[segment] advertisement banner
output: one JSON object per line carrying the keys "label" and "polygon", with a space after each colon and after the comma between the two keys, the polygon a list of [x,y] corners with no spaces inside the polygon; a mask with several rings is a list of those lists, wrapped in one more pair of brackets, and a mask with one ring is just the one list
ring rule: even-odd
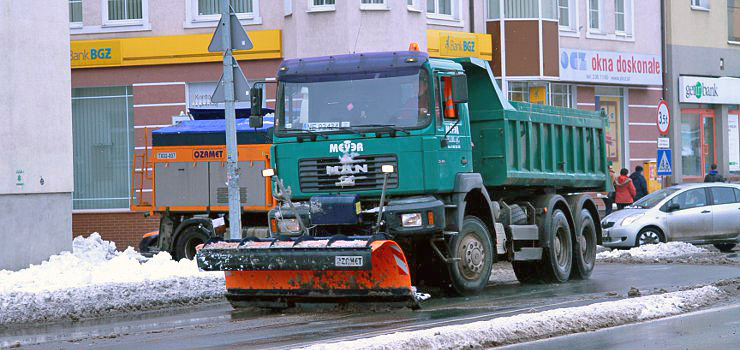
{"label": "advertisement banner", "polygon": [[70,46],[70,60],[72,68],[79,67],[92,66],[111,65],[120,64],[122,59],[121,45],[119,40],[93,40],[89,41],[71,41]]}
{"label": "advertisement banner", "polygon": [[734,114],[730,114],[728,117],[729,151],[729,171],[740,171],[740,134],[738,128],[738,115]]}
{"label": "advertisement banner", "polygon": [[679,89],[678,93],[680,102],[693,103],[728,104],[735,104],[740,103],[740,79],[727,77],[719,78],[711,78],[692,76],[681,76],[679,79]]}
{"label": "advertisement banner", "polygon": [[660,55],[630,53],[626,52],[598,51],[576,49],[560,48],[560,80],[564,81],[634,85],[662,85],[662,63]]}

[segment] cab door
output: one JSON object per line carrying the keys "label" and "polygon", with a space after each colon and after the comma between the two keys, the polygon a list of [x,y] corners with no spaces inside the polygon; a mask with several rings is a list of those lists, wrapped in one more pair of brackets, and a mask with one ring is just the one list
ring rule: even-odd
{"label": "cab door", "polygon": [[705,188],[694,188],[686,191],[674,197],[668,205],[669,210],[672,206],[674,209],[670,211],[666,218],[669,229],[670,240],[689,241],[712,235],[712,210],[708,203],[708,197]]}
{"label": "cab door", "polygon": [[462,74],[461,72],[435,71],[434,78],[435,82],[434,103],[435,126],[436,128],[435,137],[439,146],[438,159],[440,171],[440,183],[446,183],[453,184],[455,176],[460,172],[472,172],[472,147],[470,135],[470,119],[468,114],[467,103],[454,103],[452,99],[452,82],[453,76]]}
{"label": "cab door", "polygon": [[735,197],[735,189],[732,187],[722,186],[710,187],[712,203],[713,231],[713,238],[722,238],[736,236],[740,231],[740,205]]}

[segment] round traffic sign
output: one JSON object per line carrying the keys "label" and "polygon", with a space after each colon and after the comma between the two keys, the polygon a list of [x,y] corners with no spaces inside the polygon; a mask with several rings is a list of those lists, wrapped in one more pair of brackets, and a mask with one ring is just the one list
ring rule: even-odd
{"label": "round traffic sign", "polygon": [[665,101],[661,100],[658,105],[657,112],[657,124],[658,130],[661,135],[665,135],[668,133],[670,125],[670,113],[667,105]]}

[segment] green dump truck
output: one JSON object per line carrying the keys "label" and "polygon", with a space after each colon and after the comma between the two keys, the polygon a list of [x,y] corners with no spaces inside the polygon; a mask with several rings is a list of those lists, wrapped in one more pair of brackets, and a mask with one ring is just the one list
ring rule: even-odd
{"label": "green dump truck", "polygon": [[597,112],[510,102],[502,96],[488,63],[474,58],[435,59],[420,51],[355,54],[287,60],[279,66],[275,126],[271,156],[274,191],[281,204],[269,213],[271,238],[214,243],[203,248],[197,260],[202,269],[227,271],[227,295],[232,302],[265,301],[285,302],[374,296],[378,299],[414,295],[408,290],[385,280],[389,272],[376,271],[386,260],[372,242],[392,241],[395,257],[399,274],[408,274],[410,285],[438,285],[458,295],[475,294],[487,284],[495,261],[510,260],[520,282],[559,281],[588,278],[594,268],[596,244],[601,240],[599,213],[588,192],[602,192],[609,186],[605,144],[605,117]]}

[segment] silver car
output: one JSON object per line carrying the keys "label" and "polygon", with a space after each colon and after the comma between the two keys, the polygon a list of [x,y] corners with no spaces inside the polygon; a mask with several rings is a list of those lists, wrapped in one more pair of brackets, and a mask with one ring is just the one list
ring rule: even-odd
{"label": "silver car", "polygon": [[603,246],[614,248],[627,248],[647,244],[671,241],[682,241],[698,244],[713,244],[722,251],[731,251],[740,240],[740,185],[720,183],[702,183],[677,185],[657,191],[641,199],[624,209],[613,212],[602,220],[603,234]]}

